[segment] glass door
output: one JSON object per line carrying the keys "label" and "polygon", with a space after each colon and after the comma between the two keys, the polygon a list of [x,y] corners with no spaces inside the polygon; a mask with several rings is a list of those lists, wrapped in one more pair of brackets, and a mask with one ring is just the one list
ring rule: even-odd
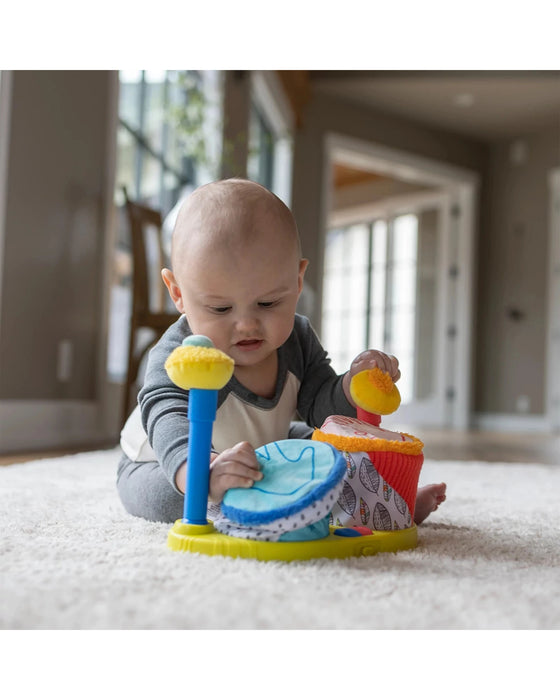
{"label": "glass door", "polygon": [[366,348],[375,348],[398,357],[402,375],[398,385],[402,399],[398,423],[444,425],[446,412],[444,347],[446,306],[443,302],[446,275],[442,275],[444,239],[443,230],[446,220],[446,208],[439,203],[423,207],[386,214],[370,220],[331,230],[327,234],[325,254],[322,323],[322,339],[337,372],[341,373],[347,370],[353,358]]}

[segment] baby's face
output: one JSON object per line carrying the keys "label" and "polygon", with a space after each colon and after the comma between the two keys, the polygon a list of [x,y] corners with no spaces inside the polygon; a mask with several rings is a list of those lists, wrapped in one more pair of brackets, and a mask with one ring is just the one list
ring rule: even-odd
{"label": "baby's face", "polygon": [[178,309],[185,314],[192,332],[208,336],[217,348],[230,355],[238,366],[259,368],[286,341],[293,329],[295,309],[302,286],[307,261],[300,259],[297,244],[267,228],[267,234],[251,242],[239,242],[234,248],[222,249],[214,244],[191,250],[185,264],[176,270],[176,281],[180,291],[180,300],[174,299]]}

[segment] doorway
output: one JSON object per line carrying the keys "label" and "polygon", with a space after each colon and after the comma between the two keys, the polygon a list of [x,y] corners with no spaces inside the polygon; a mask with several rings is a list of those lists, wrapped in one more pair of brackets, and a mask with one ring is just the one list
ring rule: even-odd
{"label": "doorway", "polygon": [[[474,241],[474,217],[478,179],[475,174],[377,145],[331,134],[326,139],[328,174],[325,184],[328,206],[324,256],[324,277],[322,299],[322,336],[338,372],[344,371],[355,355],[367,347],[376,347],[399,357],[402,375],[399,385],[402,401],[398,416],[401,424],[464,429],[469,426],[471,409],[471,335]],[[342,173],[354,173],[356,181],[350,188],[336,188],[336,178]],[[364,177],[361,183],[357,182],[360,172]]]}

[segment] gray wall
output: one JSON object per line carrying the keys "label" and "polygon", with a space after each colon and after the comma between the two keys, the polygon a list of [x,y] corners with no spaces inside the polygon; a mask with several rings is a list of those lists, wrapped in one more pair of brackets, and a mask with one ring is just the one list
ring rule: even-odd
{"label": "gray wall", "polygon": [[[104,71],[15,71],[13,77],[7,182],[4,249],[0,319],[0,399],[94,399],[96,392],[95,382],[100,329],[102,325],[102,291],[104,227],[104,203],[108,130],[109,73]],[[73,347],[73,368],[69,382],[59,382],[56,375],[58,345],[61,340],[69,340]]]}
{"label": "gray wall", "polygon": [[486,193],[479,247],[479,256],[476,403],[477,410],[490,413],[516,413],[523,407],[518,402],[519,397],[529,397],[528,412],[537,414],[545,411],[544,392],[546,349],[549,222],[549,195],[548,176],[551,169],[560,165],[560,124],[531,135],[519,135],[526,146],[526,160],[517,164],[511,157],[512,147],[516,140],[497,141],[492,144],[488,175],[485,181]]}

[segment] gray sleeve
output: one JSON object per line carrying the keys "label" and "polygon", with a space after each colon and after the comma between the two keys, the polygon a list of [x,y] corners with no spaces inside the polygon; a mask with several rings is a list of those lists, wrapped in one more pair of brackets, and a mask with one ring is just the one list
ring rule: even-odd
{"label": "gray sleeve", "polygon": [[159,463],[171,484],[175,488],[175,475],[181,465],[187,458],[189,423],[187,414],[188,406],[188,392],[179,388],[170,380],[164,367],[164,363],[171,352],[182,343],[183,339],[191,333],[185,318],[181,318],[167,330],[149,354],[144,383],[138,397],[142,419],[142,424]]}
{"label": "gray sleeve", "polygon": [[297,316],[292,337],[295,341],[291,344],[290,351],[294,354],[296,372],[301,382],[298,398],[298,412],[301,418],[309,425],[313,427],[320,427],[326,418],[331,415],[337,415],[356,416],[356,409],[349,403],[343,390],[342,383],[344,375],[337,375],[331,365],[331,361],[319,340],[309,321],[305,317]]}

